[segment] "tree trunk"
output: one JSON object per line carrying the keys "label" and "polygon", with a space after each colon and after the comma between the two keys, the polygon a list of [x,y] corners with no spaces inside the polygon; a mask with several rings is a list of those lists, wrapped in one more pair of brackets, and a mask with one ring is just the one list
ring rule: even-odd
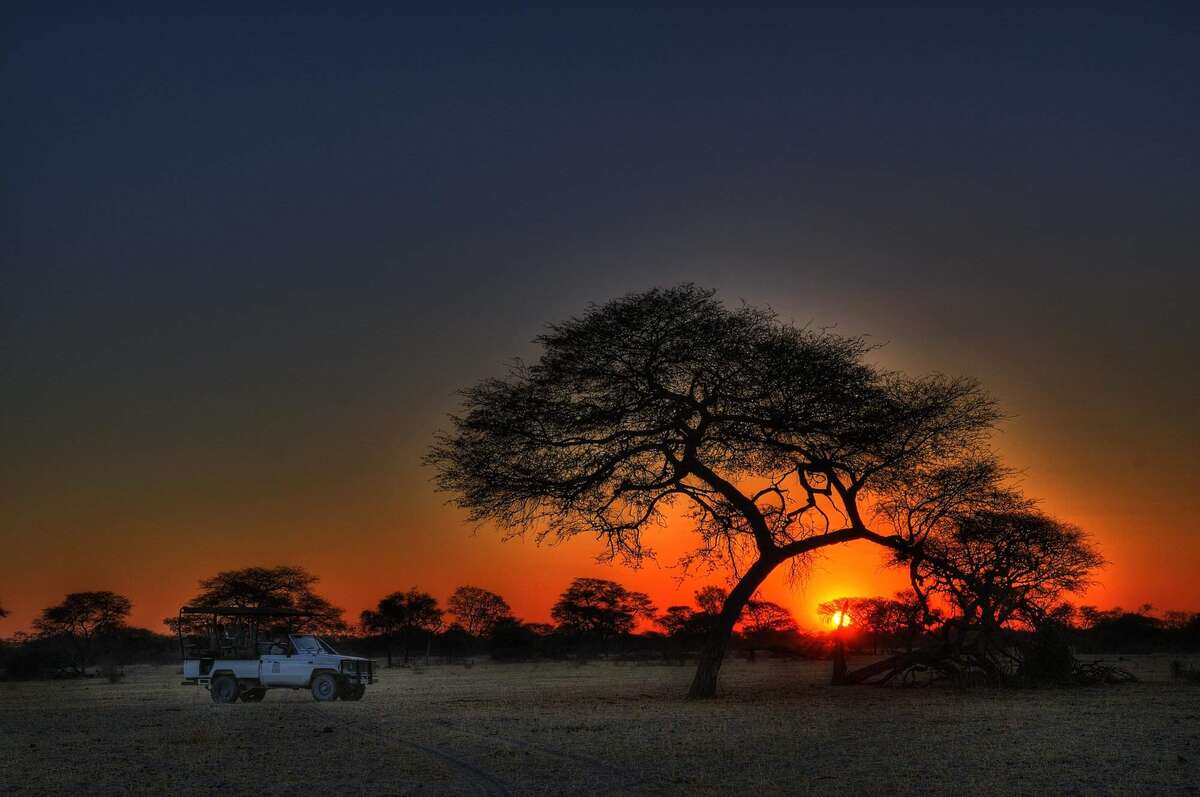
{"label": "tree trunk", "polygon": [[733,629],[740,617],[745,606],[766,577],[779,563],[780,559],[759,559],[744,575],[725,600],[720,614],[708,631],[705,641],[700,653],[696,672],[688,694],[689,699],[711,698],[715,696],[718,677]]}

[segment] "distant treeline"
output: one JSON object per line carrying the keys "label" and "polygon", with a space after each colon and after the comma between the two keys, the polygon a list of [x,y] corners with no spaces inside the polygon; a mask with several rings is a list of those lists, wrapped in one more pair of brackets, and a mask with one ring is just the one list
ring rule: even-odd
{"label": "distant treeline", "polygon": [[[526,622],[514,616],[504,597],[470,584],[457,588],[442,606],[433,595],[415,588],[389,593],[349,624],[341,611],[313,591],[317,578],[301,568],[284,566],[227,571],[200,582],[201,591],[189,604],[197,606],[257,606],[300,609],[311,613],[296,629],[323,633],[343,652],[369,655],[395,665],[467,662],[480,658],[504,661],[601,658],[682,663],[695,656],[726,598],[725,590],[713,585],[697,591],[693,604],[656,608],[647,596],[606,579],[577,578],[566,587],[550,610],[553,623]],[[104,592],[72,593],[36,617],[33,631],[0,641],[0,678],[76,677],[100,670],[112,674],[128,663],[176,663],[180,656],[176,618],[167,618],[168,635],[126,624],[133,604],[125,596]],[[913,593],[901,592],[892,597],[843,598],[820,605],[820,613],[832,622],[828,631],[804,632],[786,608],[766,600],[750,600],[737,625],[730,654],[745,657],[826,658],[839,642],[852,653],[879,653],[913,649],[939,634],[939,622],[917,608]],[[1054,620],[1079,653],[1200,652],[1200,613],[1173,611],[1159,613],[1147,604],[1133,611],[1062,605],[1055,609]]]}

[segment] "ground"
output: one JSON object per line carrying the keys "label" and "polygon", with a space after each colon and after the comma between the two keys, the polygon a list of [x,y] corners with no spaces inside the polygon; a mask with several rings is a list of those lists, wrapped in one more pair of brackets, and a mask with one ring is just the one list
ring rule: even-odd
{"label": "ground", "polygon": [[702,795],[757,794],[1200,794],[1200,686],[1169,679],[1169,657],[1149,656],[1122,661],[1144,679],[1140,684],[1092,688],[1024,690],[827,686],[828,662],[730,662],[722,674],[722,697],[693,703],[682,699],[691,672],[689,668],[611,663],[448,666],[386,670],[361,702],[316,704],[306,692],[272,691],[261,704],[213,705],[202,688],[181,686],[177,667],[130,667],[122,683],[93,680],[0,684],[0,793],[18,795],[80,793],[92,795],[141,794],[509,794]]}

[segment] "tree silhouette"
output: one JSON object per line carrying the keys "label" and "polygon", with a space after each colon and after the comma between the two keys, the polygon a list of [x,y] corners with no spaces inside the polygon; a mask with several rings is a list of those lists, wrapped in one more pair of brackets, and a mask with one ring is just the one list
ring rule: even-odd
{"label": "tree silhouette", "polygon": [[706,640],[689,695],[713,696],[729,637],[747,602],[770,573],[785,561],[796,565],[825,546],[865,539],[894,549],[906,546],[902,527],[868,524],[865,507],[920,488],[927,513],[954,503],[958,494],[995,479],[999,471],[984,443],[998,415],[993,403],[973,381],[943,377],[909,378],[866,363],[866,341],[782,323],[772,312],[751,307],[728,310],[708,291],[687,285],[636,294],[588,309],[583,316],[552,325],[537,340],[543,352],[535,364],[515,363],[505,378],[486,380],[463,392],[464,409],[437,438],[425,460],[436,469],[436,480],[476,522],[493,521],[511,534],[531,533],[539,540],[564,540],[585,532],[603,540],[605,557],[636,565],[654,554],[643,536],[677,506],[690,515],[698,540],[681,564],[726,568],[736,579]]}
{"label": "tree silhouette", "polygon": [[846,597],[842,597],[823,602],[818,605],[817,615],[837,628],[849,624],[851,615],[851,606],[857,599]]}
{"label": "tree silhouette", "polygon": [[434,633],[442,626],[443,614],[434,597],[414,587],[407,591],[391,593],[380,600],[375,610],[363,611],[360,618],[364,630],[381,635],[385,639],[388,667],[392,666],[391,641],[398,637],[402,647],[404,666],[409,663],[411,643],[416,635]]}
{"label": "tree silhouette", "polygon": [[714,585],[710,585],[701,588],[694,593],[696,603],[702,613],[716,617],[720,615],[724,604],[728,596],[728,590]]}
{"label": "tree silhouette", "polygon": [[893,642],[902,636],[907,636],[910,626],[915,623],[920,611],[915,594],[907,591],[898,593],[891,599],[880,596],[868,597],[842,597],[819,604],[818,615],[832,624],[837,611],[843,614],[842,626],[849,625],[854,636],[868,639],[874,652],[878,652],[883,642],[889,641]]}
{"label": "tree silhouette", "polygon": [[72,665],[78,673],[83,674],[90,663],[95,645],[99,638],[120,628],[132,609],[132,602],[124,596],[108,591],[69,593],[61,603],[45,609],[33,622],[34,629],[44,637],[65,639],[72,651]]}
{"label": "tree silhouette", "polygon": [[0,619],[6,618],[9,614],[8,610],[7,610],[0,604]]}
{"label": "tree silhouette", "polygon": [[1083,530],[1043,515],[1026,502],[1017,502],[1011,510],[978,512],[956,520],[950,533],[929,537],[910,567],[918,597],[937,592],[953,606],[958,616],[989,630],[1015,621],[1032,627],[1038,623],[1058,604],[1065,592],[1077,592],[1088,585],[1092,572],[1105,562],[1095,550]]}
{"label": "tree silhouette", "polygon": [[511,607],[501,596],[481,588],[467,585],[458,587],[447,601],[448,611],[455,616],[465,631],[473,637],[478,638],[489,637],[496,624],[512,617]]}
{"label": "tree silhouette", "polygon": [[[938,644],[869,665],[846,676],[849,683],[880,676],[887,680],[919,667],[957,678],[977,676],[993,684],[1014,678],[1068,680],[1078,675],[1076,663],[1062,637],[1053,637],[1052,630],[1061,624],[1062,595],[1087,587],[1092,572],[1104,563],[1082,530],[1039,513],[1029,502],[1009,492],[1007,508],[993,508],[950,517],[923,537],[919,546],[899,556],[908,566],[914,590],[920,604],[928,608],[932,599],[939,599],[951,612],[940,623]],[[1006,633],[1014,629],[1033,630],[1035,635],[1023,642]]]}
{"label": "tree silhouette", "polygon": [[595,641],[602,649],[611,638],[629,634],[639,618],[653,619],[655,610],[649,598],[643,593],[631,591],[614,581],[592,578],[575,578],[551,609],[551,615],[566,634]]}
{"label": "tree silhouette", "polygon": [[799,628],[795,620],[787,609],[773,602],[760,599],[752,598],[746,605],[740,621],[740,633],[748,649],[747,654],[751,661],[756,659],[756,649],[785,647],[796,640]]}
{"label": "tree silhouette", "polygon": [[[273,567],[253,567],[220,572],[199,582],[201,592],[190,601],[191,606],[218,607],[289,608],[309,613],[309,617],[299,618],[294,627],[319,633],[337,633],[346,629],[341,610],[313,591],[313,587],[319,579],[300,566],[277,566]],[[172,627],[176,621],[170,618],[164,622]]]}
{"label": "tree silhouette", "polygon": [[695,624],[696,613],[691,607],[684,605],[674,605],[666,608],[663,614],[655,618],[655,623],[660,626],[668,637],[674,639],[682,638],[692,630]]}

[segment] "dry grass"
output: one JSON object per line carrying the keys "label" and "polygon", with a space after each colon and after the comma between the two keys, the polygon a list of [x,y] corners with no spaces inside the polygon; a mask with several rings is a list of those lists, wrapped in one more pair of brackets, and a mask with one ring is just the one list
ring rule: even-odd
{"label": "dry grass", "polygon": [[681,700],[691,670],[679,667],[535,664],[428,667],[421,673],[388,669],[361,703],[316,704],[306,692],[271,692],[263,703],[214,706],[202,689],[180,686],[175,668],[129,668],[123,682],[86,681],[20,684],[0,692],[0,793],[8,794],[295,794],[714,794],[1187,794],[1200,792],[1200,687],[1170,678],[1170,657],[1133,657],[1121,663],[1146,680],[1139,684],[1085,689],[1013,691],[826,687],[827,663],[727,664],[720,700],[696,703]]}

